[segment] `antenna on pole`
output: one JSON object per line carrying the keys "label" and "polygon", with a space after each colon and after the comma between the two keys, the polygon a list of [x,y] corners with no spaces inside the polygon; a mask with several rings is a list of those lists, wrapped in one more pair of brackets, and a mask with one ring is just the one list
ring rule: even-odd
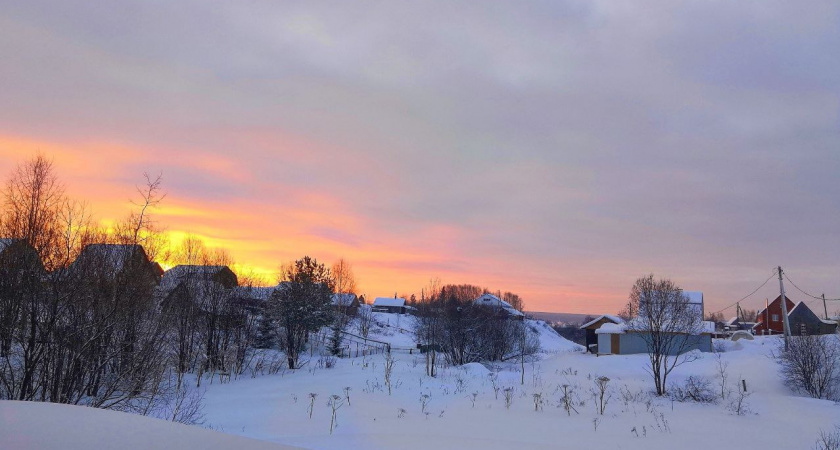
{"label": "antenna on pole", "polygon": [[783,274],[782,268],[779,265],[778,269],[778,273],[780,285],[780,289],[781,297],[780,296],[783,319],[784,333],[785,347],[785,351],[787,351],[789,347],[789,339],[790,333],[789,326],[788,313],[786,304],[786,300],[783,282],[782,278]]}

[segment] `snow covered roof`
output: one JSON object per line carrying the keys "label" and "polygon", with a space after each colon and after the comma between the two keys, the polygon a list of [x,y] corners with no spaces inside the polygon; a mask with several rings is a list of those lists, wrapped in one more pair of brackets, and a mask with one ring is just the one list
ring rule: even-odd
{"label": "snow covered roof", "polygon": [[403,298],[389,298],[377,297],[374,301],[373,306],[378,307],[401,307],[405,306],[406,300]]}
{"label": "snow covered roof", "polygon": [[500,299],[496,296],[491,294],[483,294],[483,295],[475,299],[473,303],[476,305],[493,307],[500,308],[504,309],[508,314],[515,316],[524,316],[524,314],[512,307],[509,303],[504,301]]}
{"label": "snow covered roof", "polygon": [[351,306],[353,302],[356,298],[356,295],[351,293],[337,293],[332,295],[332,305],[337,306]]}
{"label": "snow covered roof", "polygon": [[702,305],[704,301],[703,298],[703,293],[699,291],[683,291],[683,295],[687,296],[690,303]]}
{"label": "snow covered roof", "polygon": [[126,263],[130,261],[133,256],[139,253],[145,259],[147,258],[144,250],[142,246],[134,244],[114,244],[100,243],[86,245],[75,262],[74,264],[86,263],[89,264],[100,265],[113,276],[122,271]]}
{"label": "snow covered roof", "polygon": [[605,323],[599,328],[594,332],[597,334],[621,334],[625,332],[626,328],[626,323]]}
{"label": "snow covered roof", "polygon": [[580,326],[581,329],[585,328],[594,324],[603,319],[609,320],[615,324],[623,323],[623,319],[617,316],[613,315],[609,315],[605,314],[598,317]]}
{"label": "snow covered roof", "polygon": [[5,249],[5,248],[9,246],[19,239],[13,238],[0,238],[0,253],[2,253]]}
{"label": "snow covered roof", "polygon": [[726,322],[727,325],[733,325],[739,322],[739,318],[736,316],[734,317],[733,317]]}
{"label": "snow covered roof", "polygon": [[164,272],[160,284],[161,289],[167,291],[175,288],[183,281],[189,279],[196,282],[205,281],[211,281],[213,277],[225,270],[230,270],[227,266],[221,265],[178,265]]}
{"label": "snow covered roof", "polygon": [[233,288],[234,295],[240,298],[248,298],[263,301],[268,301],[277,287],[240,286],[238,286]]}
{"label": "snow covered roof", "polygon": [[[596,334],[620,334],[625,333],[633,324],[634,326],[632,319],[630,323],[625,322],[621,323],[606,323],[596,330]],[[715,333],[715,323],[712,321],[702,321],[691,335],[710,334]],[[633,331],[642,332],[645,328],[642,324],[636,324]]]}

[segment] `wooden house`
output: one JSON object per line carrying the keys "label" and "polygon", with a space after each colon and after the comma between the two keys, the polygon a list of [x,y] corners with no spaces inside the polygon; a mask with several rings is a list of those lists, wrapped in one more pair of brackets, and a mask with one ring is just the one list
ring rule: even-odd
{"label": "wooden house", "polygon": [[[781,295],[774,300],[765,308],[760,311],[757,316],[755,325],[753,327],[753,332],[758,335],[775,334],[784,334],[783,316],[781,302]],[[787,311],[790,313],[796,305],[790,299],[785,297]]]}
{"label": "wooden house", "polygon": [[372,308],[372,312],[381,312],[397,314],[404,314],[408,312],[408,307],[404,298],[389,298],[377,297],[374,301]]}
{"label": "wooden house", "polygon": [[596,331],[603,325],[608,323],[615,324],[623,323],[623,319],[614,315],[602,315],[581,325],[580,329],[585,331],[585,346],[590,353],[598,354],[598,338]]}
{"label": "wooden house", "polygon": [[337,293],[332,295],[332,307],[337,312],[351,316],[355,316],[357,314],[360,304],[358,297],[352,293]]}
{"label": "wooden house", "polygon": [[803,302],[799,302],[788,314],[791,335],[808,335],[831,334],[835,333],[837,328],[837,323],[831,320],[821,319]]}

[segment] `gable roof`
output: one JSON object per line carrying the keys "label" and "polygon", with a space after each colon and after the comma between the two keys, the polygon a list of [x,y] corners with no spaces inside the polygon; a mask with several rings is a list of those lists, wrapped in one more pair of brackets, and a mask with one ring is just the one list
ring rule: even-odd
{"label": "gable roof", "polygon": [[125,267],[126,263],[139,254],[148,263],[148,258],[142,246],[135,244],[118,244],[98,243],[96,244],[88,244],[82,250],[73,265],[84,264],[94,264],[98,267],[101,266],[106,274],[114,276],[121,272]]}
{"label": "gable roof", "polygon": [[524,316],[524,314],[514,308],[507,302],[500,299],[496,296],[488,293],[489,294],[484,294],[473,301],[474,305],[494,307],[502,309],[509,314],[515,316]]}
{"label": "gable roof", "polygon": [[623,319],[617,316],[605,314],[598,317],[582,325],[578,328],[583,329],[592,325],[603,319],[607,320],[614,324],[618,324],[623,323]]}
{"label": "gable roof", "polygon": [[244,298],[262,301],[268,301],[273,293],[276,289],[276,286],[267,287],[257,286],[238,286],[233,288],[234,295],[240,298]]}
{"label": "gable roof", "polygon": [[357,299],[356,295],[352,293],[337,293],[332,295],[332,305],[337,306],[352,306],[353,302]]}
{"label": "gable roof", "polygon": [[384,307],[404,307],[406,302],[405,298],[395,298],[381,297],[377,297],[374,301],[373,306]]}
{"label": "gable roof", "polygon": [[203,290],[210,289],[214,286],[226,289],[236,288],[238,281],[236,276],[228,266],[220,265],[178,265],[166,271],[161,278],[158,289],[161,294],[167,295],[181,285],[192,291],[196,289]]}
{"label": "gable roof", "polygon": [[14,238],[0,238],[0,253],[2,253],[7,247],[11,245],[17,241],[20,241],[20,239]]}

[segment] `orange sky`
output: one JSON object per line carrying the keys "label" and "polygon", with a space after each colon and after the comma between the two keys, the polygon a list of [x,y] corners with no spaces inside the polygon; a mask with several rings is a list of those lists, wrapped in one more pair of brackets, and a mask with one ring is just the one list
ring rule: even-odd
{"label": "orange sky", "polygon": [[[613,296],[594,291],[557,290],[548,279],[543,285],[534,285],[505,273],[511,266],[487,258],[467,259],[458,250],[458,243],[469,231],[446,225],[429,226],[405,236],[367,233],[374,227],[367,218],[357,215],[339,199],[326,192],[299,190],[287,185],[274,195],[289,195],[296,198],[295,207],[280,207],[260,198],[230,202],[216,201],[212,198],[192,198],[168,186],[168,178],[177,174],[163,173],[165,200],[153,212],[155,220],[164,227],[173,246],[189,233],[199,237],[209,246],[228,250],[242,271],[253,271],[271,280],[275,280],[279,264],[310,254],[328,265],[342,257],[353,265],[360,292],[370,297],[419,293],[432,277],[438,277],[445,283],[469,283],[522,294],[531,310],[575,310],[572,299],[584,297],[614,300]],[[123,167],[133,165],[145,166],[153,175],[157,165],[146,149],[99,142],[81,142],[59,143],[6,135],[0,137],[1,170],[9,174],[14,165],[40,152],[53,160],[58,174],[71,197],[88,202],[99,221],[107,226],[128,213],[132,207],[130,200],[136,200],[134,186],[142,184],[142,173],[128,173]],[[196,162],[201,169],[230,182],[249,183],[247,175],[234,169],[237,164],[232,158],[213,157]]]}
{"label": "orange sky", "polygon": [[[371,297],[418,292],[434,276],[446,283],[468,283],[521,294],[528,310],[613,314],[623,306],[634,280],[651,272],[688,290],[704,292],[708,311],[725,308],[752,291],[780,264],[804,291],[840,298],[840,182],[840,101],[835,74],[840,73],[840,44],[837,2],[816,0],[806,9],[795,3],[712,3],[651,0],[638,4],[609,1],[547,2],[526,9],[515,4],[386,2],[364,7],[346,2],[210,2],[190,0],[131,4],[43,0],[6,6],[0,23],[0,177],[39,150],[51,158],[70,195],[87,201],[103,222],[124,216],[144,173],[162,174],[167,197],[156,216],[175,238],[190,232],[229,251],[239,264],[270,274],[282,263],[308,255],[330,264],[342,256],[353,264],[361,291]],[[778,294],[778,284],[769,283],[742,306],[755,309]],[[810,298],[796,290],[793,301]]]}

